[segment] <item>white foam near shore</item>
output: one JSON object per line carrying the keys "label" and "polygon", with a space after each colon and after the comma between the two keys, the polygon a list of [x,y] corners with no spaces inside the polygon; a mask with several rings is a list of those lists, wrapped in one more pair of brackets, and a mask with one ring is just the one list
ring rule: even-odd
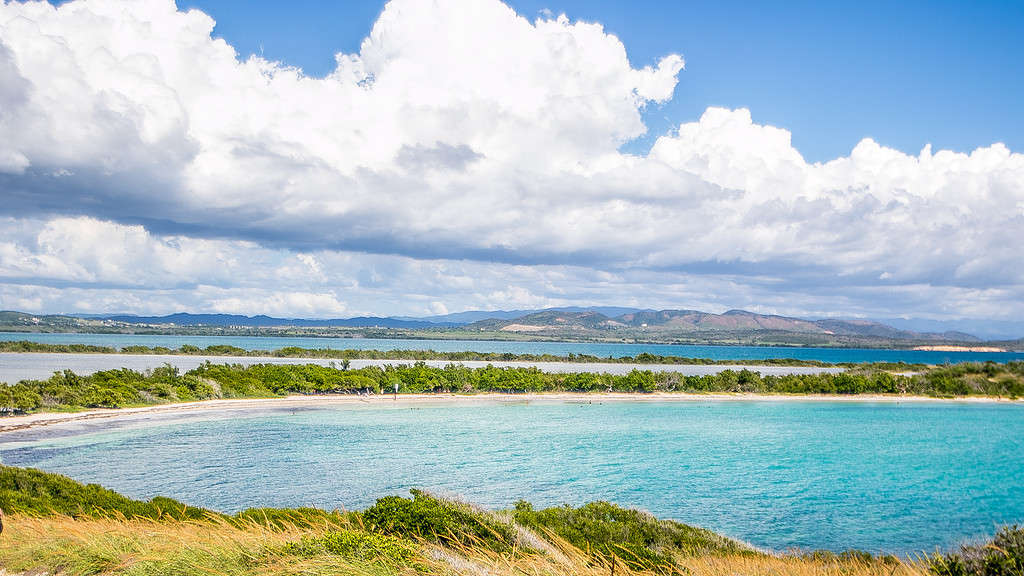
{"label": "white foam near shore", "polygon": [[[143,371],[169,364],[185,371],[193,369],[207,361],[217,364],[316,364],[326,366],[340,363],[340,360],[316,358],[296,358],[233,356],[139,355],[129,354],[24,353],[0,353],[0,382],[12,383],[28,379],[47,379],[56,371],[68,369],[78,374],[85,375],[104,370],[124,368]],[[439,367],[454,363],[476,368],[491,365],[499,367],[534,367],[550,373],[593,372],[616,374],[625,374],[635,369],[681,373],[685,375],[703,375],[716,374],[723,371],[748,369],[766,375],[837,373],[844,369],[838,367],[722,365],[598,363],[509,361],[472,361],[428,360],[427,365]],[[356,359],[350,361],[350,367],[356,369],[368,366],[399,365],[412,365],[416,360],[396,360]]]}

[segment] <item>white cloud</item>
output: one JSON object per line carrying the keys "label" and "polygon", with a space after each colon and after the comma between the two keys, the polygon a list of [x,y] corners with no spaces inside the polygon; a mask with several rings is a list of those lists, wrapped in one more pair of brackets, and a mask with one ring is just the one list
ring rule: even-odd
{"label": "white cloud", "polygon": [[820,291],[831,285],[833,306],[860,313],[900,306],[950,316],[962,311],[1003,317],[1024,301],[1024,267],[1017,247],[1024,224],[1024,157],[999,144],[966,153],[924,150],[915,157],[864,139],[843,159],[808,164],[792,145],[788,130],[756,124],[749,111],[713,108],[658,139],[648,156],[623,154],[620,145],[645,133],[642,110],[672,97],[684,60],[675,54],[633,67],[621,42],[598,25],[545,15],[531,22],[497,0],[392,0],[355,54],[337,54],[337,68],[322,79],[256,56],[242,62],[229,44],[211,37],[214,21],[197,10],[179,11],[171,0],[74,0],[55,7],[45,2],[0,2],[0,181],[8,227],[0,233],[0,277],[10,285],[4,304],[72,305],[65,296],[30,297],[25,286],[45,286],[105,302],[100,290],[163,295],[138,299],[138,306],[202,306],[214,310],[278,310],[285,314],[400,313],[591,302],[694,307],[760,306],[793,312],[817,310]]}
{"label": "white cloud", "polygon": [[153,287],[236,279],[267,263],[269,252],[247,242],[195,239],[182,236],[157,237],[152,235],[141,226],[119,224],[86,217],[57,218],[43,222],[7,220],[7,225],[0,232],[0,276],[7,278],[39,278],[55,281]]}

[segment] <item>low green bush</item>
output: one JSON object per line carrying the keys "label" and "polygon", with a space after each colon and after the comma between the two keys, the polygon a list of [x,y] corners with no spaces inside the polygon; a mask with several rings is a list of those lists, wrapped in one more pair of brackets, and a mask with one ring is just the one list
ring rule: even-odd
{"label": "low green bush", "polygon": [[201,508],[194,508],[168,498],[158,497],[147,502],[133,500],[95,484],[84,485],[64,476],[41,471],[0,465],[0,508],[6,512],[38,516],[43,516],[56,513],[73,516],[110,517],[124,516],[128,518],[141,517],[156,519],[198,519],[208,517],[215,514]]}
{"label": "low green bush", "polygon": [[510,549],[515,541],[515,532],[511,523],[501,522],[490,513],[473,509],[469,505],[431,496],[419,490],[412,490],[413,499],[396,496],[383,497],[362,513],[362,521],[368,530],[399,536],[420,538],[446,544],[467,545],[481,545],[498,552],[504,552]]}
{"label": "low green bush", "polygon": [[986,543],[961,546],[959,550],[948,554],[937,554],[929,558],[929,569],[937,576],[1024,576],[1024,527],[1015,525],[1001,527],[992,539]]}
{"label": "low green bush", "polygon": [[967,363],[929,368],[917,375],[893,374],[864,367],[837,374],[762,375],[749,369],[723,371],[717,374],[685,376],[679,373],[633,370],[624,375],[583,373],[561,374],[526,368],[485,366],[477,369],[455,364],[439,367],[417,364],[352,369],[315,365],[216,365],[208,362],[184,374],[169,365],[143,373],[127,369],[109,370],[81,376],[65,369],[46,380],[26,380],[10,386],[0,386],[0,416],[46,410],[105,408],[222,398],[274,397],[291,394],[374,393],[390,392],[396,388],[399,393],[476,392],[528,393],[561,390],[581,391],[658,392],[716,392],[806,394],[852,394],[873,393],[931,395],[936,396],[973,395],[1024,397],[1024,360],[1005,363]]}
{"label": "low green bush", "polygon": [[316,536],[307,536],[298,542],[289,544],[282,549],[281,553],[308,557],[326,554],[338,555],[350,559],[394,565],[406,565],[414,558],[417,548],[413,543],[401,538],[389,535],[348,529],[341,529]]}
{"label": "low green bush", "polygon": [[528,502],[520,501],[515,505],[514,520],[521,525],[541,532],[548,531],[564,539],[576,547],[601,556],[619,558],[635,569],[650,569],[658,571],[670,571],[675,565],[673,557],[679,555],[724,554],[729,553],[752,553],[751,549],[740,543],[706,530],[667,520],[660,520],[644,512],[623,508],[604,501],[593,502],[577,508],[565,506],[536,510]]}

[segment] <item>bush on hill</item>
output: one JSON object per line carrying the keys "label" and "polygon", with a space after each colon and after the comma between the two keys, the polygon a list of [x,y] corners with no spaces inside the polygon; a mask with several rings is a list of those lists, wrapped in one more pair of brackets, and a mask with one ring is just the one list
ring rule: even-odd
{"label": "bush on hill", "polygon": [[565,506],[536,510],[528,502],[520,501],[515,505],[514,520],[521,525],[541,532],[549,531],[577,547],[607,557],[617,557],[635,569],[664,570],[675,566],[674,557],[680,555],[689,556],[709,554],[748,553],[753,551],[738,542],[706,530],[667,520],[659,520],[651,515],[637,510],[626,509],[604,501],[593,502],[577,508]]}
{"label": "bush on hill", "polygon": [[382,533],[428,540],[440,543],[467,546],[481,545],[498,552],[508,551],[515,542],[515,532],[511,523],[501,521],[492,513],[475,509],[467,504],[435,497],[418,490],[412,490],[412,499],[395,496],[383,497],[362,513],[361,517],[366,529]]}
{"label": "bush on hill", "polygon": [[208,517],[213,513],[203,509],[191,507],[168,498],[158,497],[146,502],[133,500],[95,484],[84,485],[64,476],[31,469],[25,469],[0,465],[0,508],[6,512],[38,516],[43,516],[56,513],[72,516],[111,517],[141,517],[153,519],[198,519]]}
{"label": "bush on hill", "polygon": [[929,558],[930,571],[939,576],[1024,576],[1024,527],[1016,525],[1002,527],[990,541],[982,544],[962,545],[958,551],[943,555],[939,554]]}

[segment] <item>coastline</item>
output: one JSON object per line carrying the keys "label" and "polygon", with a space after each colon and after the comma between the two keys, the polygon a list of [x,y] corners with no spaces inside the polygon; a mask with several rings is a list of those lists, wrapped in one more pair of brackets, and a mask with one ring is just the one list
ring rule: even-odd
{"label": "coastline", "polygon": [[876,394],[846,395],[805,395],[742,393],[691,393],[677,392],[631,393],[602,392],[597,393],[551,392],[546,393],[504,394],[498,393],[476,394],[402,394],[395,398],[388,394],[367,396],[343,394],[315,395],[297,395],[269,398],[220,399],[116,409],[97,409],[78,412],[44,412],[0,418],[0,434],[58,424],[99,420],[115,420],[125,417],[152,414],[179,414],[213,412],[220,410],[246,411],[267,408],[322,408],[351,406],[390,407],[404,407],[438,405],[482,405],[500,403],[558,402],[567,403],[640,402],[721,402],[742,401],[765,402],[795,402],[946,403],[982,404],[999,403],[1024,405],[1024,400],[985,396],[946,398]]}
{"label": "coastline", "polygon": [[[342,362],[337,359],[321,358],[258,356],[228,356],[156,354],[18,352],[0,352],[0,382],[14,383],[24,379],[44,380],[52,376],[53,372],[68,369],[80,375],[87,375],[102,370],[122,368],[145,371],[169,364],[184,372],[193,369],[207,361],[216,364],[239,364],[245,366],[260,364],[288,365],[309,364],[328,366]],[[715,364],[611,363],[574,361],[479,360],[423,360],[424,365],[440,368],[453,363],[472,368],[482,368],[489,365],[501,368],[536,368],[548,373],[565,373],[586,372],[625,375],[633,369],[680,373],[686,375],[711,375],[727,370],[739,371],[746,369],[768,375],[838,373],[847,370],[840,366],[799,366],[719,363]],[[373,366],[407,366],[416,364],[420,360],[410,359],[350,359],[349,364],[352,370]]]}

